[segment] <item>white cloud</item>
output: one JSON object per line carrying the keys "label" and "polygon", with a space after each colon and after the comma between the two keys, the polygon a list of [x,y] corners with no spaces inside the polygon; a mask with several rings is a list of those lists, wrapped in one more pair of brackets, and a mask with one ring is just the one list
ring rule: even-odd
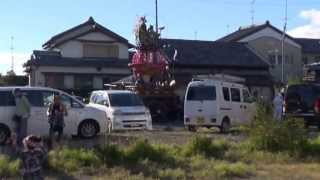
{"label": "white cloud", "polygon": [[[16,74],[20,75],[25,74],[24,72],[23,65],[26,61],[30,59],[30,53],[15,53],[13,54],[14,60],[14,70]],[[2,74],[6,74],[7,72],[7,71],[11,70],[11,57],[12,57],[10,52],[0,52],[0,73]]]}
{"label": "white cloud", "polygon": [[299,16],[302,18],[307,20],[308,22],[308,24],[297,27],[293,29],[288,32],[291,36],[296,37],[315,38],[320,38],[320,10],[314,9],[310,9],[312,10],[305,10],[300,12]]}

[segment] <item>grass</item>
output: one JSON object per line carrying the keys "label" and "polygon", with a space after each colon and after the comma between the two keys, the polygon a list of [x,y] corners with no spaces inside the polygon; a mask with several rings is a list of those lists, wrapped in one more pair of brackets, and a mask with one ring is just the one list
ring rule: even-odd
{"label": "grass", "polygon": [[[320,138],[313,139],[309,139],[306,132],[299,121],[293,119],[280,123],[273,120],[271,116],[270,106],[266,104],[262,104],[258,109],[257,117],[250,126],[243,128],[249,137],[240,142],[231,142],[224,139],[214,140],[208,137],[199,135],[192,137],[189,141],[182,145],[152,144],[144,139],[140,139],[127,146],[122,146],[113,144],[109,144],[91,149],[72,149],[65,147],[51,151],[49,154],[49,170],[51,170],[69,175],[75,173],[81,173],[91,179],[161,179],[167,180],[176,179],[231,179],[238,178],[261,179],[320,179]],[[7,177],[16,175],[18,171],[19,161],[12,160],[4,156],[0,156],[0,177]]]}
{"label": "grass", "polygon": [[20,162],[19,160],[12,160],[8,157],[4,155],[0,155],[0,177],[1,179],[4,178],[16,176],[19,174],[19,170]]}

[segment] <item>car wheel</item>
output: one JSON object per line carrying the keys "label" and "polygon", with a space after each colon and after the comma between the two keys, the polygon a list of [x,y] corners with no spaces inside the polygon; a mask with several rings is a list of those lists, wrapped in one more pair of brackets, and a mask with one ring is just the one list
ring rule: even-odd
{"label": "car wheel", "polygon": [[230,131],[230,120],[226,118],[224,119],[223,120],[220,127],[220,132],[222,133],[226,133]]}
{"label": "car wheel", "polygon": [[7,141],[10,136],[10,131],[7,127],[3,126],[0,126],[0,145],[2,145],[6,144]]}
{"label": "car wheel", "polygon": [[188,131],[192,132],[196,132],[197,130],[195,126],[191,125],[190,125],[186,128],[188,128]]}
{"label": "car wheel", "polygon": [[83,138],[92,138],[96,136],[98,132],[98,128],[97,123],[91,120],[87,120],[89,121],[84,121],[84,122],[80,124],[79,129],[79,135]]}

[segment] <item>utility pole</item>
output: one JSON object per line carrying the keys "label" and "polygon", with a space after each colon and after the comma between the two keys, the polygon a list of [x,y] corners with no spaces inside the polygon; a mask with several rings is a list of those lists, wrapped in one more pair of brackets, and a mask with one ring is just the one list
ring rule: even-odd
{"label": "utility pole", "polygon": [[14,49],[13,44],[14,37],[12,35],[11,37],[11,44],[10,48],[11,56],[11,71],[14,72],[14,57],[13,53]]}
{"label": "utility pole", "polygon": [[282,47],[282,72],[281,70],[282,74],[281,72],[282,78],[282,83],[286,82],[285,81],[284,76],[285,72],[285,68],[284,67],[286,58],[285,57],[285,40],[286,36],[287,20],[287,0],[285,0],[285,14],[284,25],[282,39],[282,45],[281,43]]}
{"label": "utility pole", "polygon": [[159,30],[158,29],[158,0],[155,0],[156,16],[156,32],[157,34]]}
{"label": "utility pole", "polygon": [[251,3],[251,24],[254,25],[254,21],[255,9],[254,11],[255,0],[252,0]]}

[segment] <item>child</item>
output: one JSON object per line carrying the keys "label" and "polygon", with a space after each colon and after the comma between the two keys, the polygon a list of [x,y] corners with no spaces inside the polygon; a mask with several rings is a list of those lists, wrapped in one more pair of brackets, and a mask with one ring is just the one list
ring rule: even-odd
{"label": "child", "polygon": [[37,136],[31,135],[30,135],[23,139],[24,150],[21,152],[22,166],[22,172],[23,180],[42,180],[44,179],[42,175],[42,166],[46,156],[46,153],[43,147],[43,145],[42,138]]}

